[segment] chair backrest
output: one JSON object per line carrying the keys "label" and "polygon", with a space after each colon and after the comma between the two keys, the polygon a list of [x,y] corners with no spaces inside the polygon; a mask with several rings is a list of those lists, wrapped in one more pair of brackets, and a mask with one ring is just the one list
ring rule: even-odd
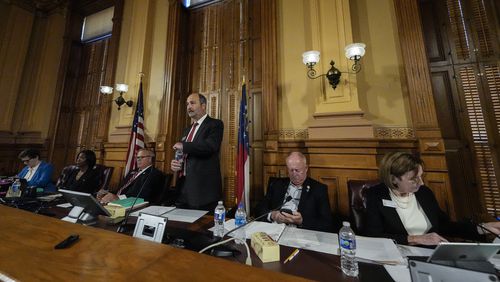
{"label": "chair backrest", "polygon": [[58,189],[63,188],[62,186],[67,180],[72,171],[76,170],[80,170],[79,169],[77,166],[73,165],[69,165],[65,167],[64,167],[56,183],[56,186]]}
{"label": "chair backrest", "polygon": [[153,205],[157,205],[170,206],[174,204],[176,200],[177,196],[177,194],[176,190],[172,187],[171,188],[173,178],[173,174],[166,174],[165,176],[163,188],[162,186],[161,189],[155,190],[151,198],[151,204]]}
{"label": "chair backrest", "polygon": [[371,187],[381,182],[377,180],[348,180],[347,184],[348,188],[349,201],[350,211],[350,220],[354,225],[355,232],[358,234],[363,232],[364,221],[366,209],[366,198],[365,198],[367,190]]}
{"label": "chair backrest", "polygon": [[100,172],[100,179],[98,187],[96,192],[102,189],[103,190],[108,190],[110,181],[114,170],[114,167],[110,167],[98,164],[96,164],[94,168]]}

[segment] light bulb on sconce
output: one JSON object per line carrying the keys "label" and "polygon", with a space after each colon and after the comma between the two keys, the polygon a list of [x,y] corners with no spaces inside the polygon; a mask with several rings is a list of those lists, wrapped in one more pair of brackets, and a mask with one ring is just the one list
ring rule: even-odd
{"label": "light bulb on sconce", "polygon": [[[119,92],[119,96],[114,100],[115,102],[118,106],[118,110],[120,110],[122,105],[125,104],[129,107],[132,107],[134,101],[130,100],[126,101],[123,97],[123,93],[129,92],[128,91],[128,85],[124,84],[116,84],[115,89]],[[109,95],[113,93],[113,87],[107,86],[100,86],[100,92],[105,95]]]}
{"label": "light bulb on sconce", "polygon": [[[324,76],[326,76],[329,82],[333,89],[335,89],[339,83],[342,72],[334,66],[335,63],[332,59],[330,63],[331,66],[327,73],[319,75],[316,75],[316,71],[313,67],[320,61],[320,52],[314,50],[302,53],[303,61],[307,68],[307,77],[311,79],[315,79]],[[361,66],[360,59],[365,55],[365,49],[366,45],[362,43],[355,43],[345,46],[345,56],[350,60],[355,61],[351,67],[351,72],[345,72],[343,73],[358,74],[361,70]]]}

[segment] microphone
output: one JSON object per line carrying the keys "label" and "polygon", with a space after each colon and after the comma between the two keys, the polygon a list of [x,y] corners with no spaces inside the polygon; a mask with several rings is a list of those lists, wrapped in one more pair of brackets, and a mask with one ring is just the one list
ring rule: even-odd
{"label": "microphone", "polygon": [[[126,213],[124,220],[122,221],[120,225],[117,229],[116,231],[117,233],[121,233],[125,232],[126,229],[125,226],[132,211],[138,199],[141,194],[146,183],[149,179],[149,178],[152,173],[151,170],[142,184],[141,187],[130,208]],[[152,171],[152,166],[151,169]]]}
{"label": "microphone", "polygon": [[496,238],[500,239],[500,235],[497,234],[492,231],[484,226],[484,225],[480,223],[476,223],[475,221],[472,221],[474,225],[480,228],[485,233],[493,234]]}
{"label": "microphone", "polygon": [[266,216],[274,211],[280,210],[283,206],[291,200],[292,200],[292,196],[288,196],[283,203],[276,208],[271,210],[270,211],[259,216],[249,221],[242,225],[232,229],[225,234],[224,235],[221,239],[222,241],[222,238],[236,231],[237,230],[246,226],[253,222]]}

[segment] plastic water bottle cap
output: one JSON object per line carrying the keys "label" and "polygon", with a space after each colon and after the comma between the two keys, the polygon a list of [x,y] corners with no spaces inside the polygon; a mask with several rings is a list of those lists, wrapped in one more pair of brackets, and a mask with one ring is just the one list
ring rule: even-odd
{"label": "plastic water bottle cap", "polygon": [[218,201],[218,204],[221,205],[224,203],[222,201]]}
{"label": "plastic water bottle cap", "polygon": [[343,226],[345,226],[350,227],[350,223],[351,222],[345,221],[343,222]]}

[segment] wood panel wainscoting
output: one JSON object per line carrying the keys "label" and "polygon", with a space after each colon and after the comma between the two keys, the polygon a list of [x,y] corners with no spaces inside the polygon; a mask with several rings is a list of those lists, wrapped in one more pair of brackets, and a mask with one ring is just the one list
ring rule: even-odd
{"label": "wood panel wainscoting", "polygon": [[[373,139],[312,140],[298,141],[279,141],[276,148],[265,148],[263,159],[263,173],[265,185],[261,188],[254,186],[259,191],[253,191],[252,203],[258,202],[265,194],[269,177],[287,177],[287,172],[285,160],[289,152],[296,151],[302,152],[307,156],[309,167],[309,176],[327,185],[330,203],[333,214],[345,217],[349,216],[349,203],[347,185],[348,180],[372,180],[378,178],[378,166],[384,154],[393,151],[405,151],[416,153],[419,145],[416,139]],[[455,219],[455,210],[446,166],[443,167],[441,157],[433,158],[423,156],[425,164],[424,182],[433,190],[442,209],[448,213],[451,217]]]}

